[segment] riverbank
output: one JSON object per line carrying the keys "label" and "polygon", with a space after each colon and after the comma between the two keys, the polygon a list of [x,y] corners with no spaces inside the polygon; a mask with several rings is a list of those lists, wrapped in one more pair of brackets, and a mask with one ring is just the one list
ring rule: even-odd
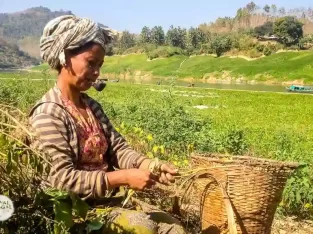
{"label": "riverbank", "polygon": [[312,65],[313,57],[313,52],[288,52],[280,53],[250,61],[242,58],[233,58],[225,56],[218,58],[209,55],[205,56],[194,56],[190,57],[181,55],[177,56],[149,61],[145,54],[132,54],[124,56],[114,56],[105,58],[105,62],[102,68],[102,74],[109,76],[112,75],[116,77],[137,77],[141,79],[146,79],[157,78],[161,79],[172,78],[188,81],[195,81],[209,83],[236,83],[259,84],[274,84],[285,85],[296,84],[300,85],[307,84],[313,84],[313,69]]}
{"label": "riverbank", "polygon": [[[131,54],[120,56],[113,56],[105,57],[105,61],[101,71],[103,77],[114,79],[124,79],[147,80],[155,79],[164,80],[169,80],[173,79],[193,83],[197,82],[213,84],[253,84],[282,85],[284,86],[293,84],[300,85],[313,85],[313,51],[302,51],[296,52],[292,52],[287,52],[279,53],[266,57],[250,60],[241,57],[225,56],[218,58],[211,55],[188,56],[178,55],[167,58],[149,60],[145,54]],[[30,71],[49,71],[47,64],[42,64],[30,69]]]}
{"label": "riverbank", "polygon": [[[153,76],[150,72],[136,71],[134,72],[130,72],[115,74],[117,73],[107,73],[101,74],[101,77],[110,79],[115,80],[119,79],[120,80],[128,81],[133,80],[139,82],[166,82],[170,82],[174,80],[178,82],[184,82],[190,84],[211,84],[242,85],[246,84],[247,85],[260,85],[279,86],[302,85],[313,85],[313,81],[311,82],[305,82],[302,80],[292,80],[288,81],[270,80],[263,81],[257,80],[248,80],[242,77],[240,78],[231,77],[223,75],[223,74],[218,77],[210,76],[209,78],[205,78],[199,79],[191,77],[183,78],[175,77],[171,77]],[[225,74],[229,74],[226,71]]]}
{"label": "riverbank", "polygon": [[[127,74],[102,74],[101,77],[102,78],[108,79],[109,84],[112,81],[126,84],[149,85],[155,85],[157,84],[164,87],[169,86],[185,87],[189,87],[192,89],[204,88],[204,89],[227,90],[246,91],[265,92],[282,93],[282,92],[286,93],[286,86],[274,84],[269,84],[246,82],[247,83],[239,82],[231,82],[221,81],[213,82],[187,78],[183,79],[172,77],[163,77],[143,76],[136,74],[135,76],[131,76]],[[29,81],[27,82],[36,81],[55,81],[57,77],[57,73],[36,70],[35,72],[23,71],[16,72],[12,71],[6,72],[0,72],[0,80],[10,80]],[[288,92],[288,94],[294,94],[289,92]]]}

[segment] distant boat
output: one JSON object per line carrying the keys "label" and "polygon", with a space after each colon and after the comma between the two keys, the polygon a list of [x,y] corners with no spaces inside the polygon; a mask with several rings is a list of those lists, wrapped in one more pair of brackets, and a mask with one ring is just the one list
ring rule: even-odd
{"label": "distant boat", "polygon": [[292,85],[288,87],[286,87],[287,92],[288,91],[289,92],[304,93],[312,93],[313,95],[313,87],[307,86],[296,85]]}
{"label": "distant boat", "polygon": [[119,79],[115,79],[111,80],[107,78],[99,78],[97,79],[102,81],[109,82],[119,82]]}

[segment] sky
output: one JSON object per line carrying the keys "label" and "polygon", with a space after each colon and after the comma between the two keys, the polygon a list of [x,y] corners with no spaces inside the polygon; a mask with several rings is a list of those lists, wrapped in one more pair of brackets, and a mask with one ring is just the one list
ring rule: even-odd
{"label": "sky", "polygon": [[[172,25],[188,28],[192,26],[196,27],[200,24],[214,21],[219,17],[234,16],[238,8],[243,7],[252,0],[160,0],[155,1],[143,0],[80,0],[0,0],[0,13],[11,13],[24,10],[28,8],[40,6],[47,7],[53,11],[58,10],[70,10],[76,15],[82,17],[87,17],[103,24],[118,31],[122,31],[126,29],[134,33],[139,33],[144,25],[150,27],[161,25],[166,30]],[[279,7],[285,7],[286,9],[298,7],[313,7],[313,0],[270,0],[266,1],[262,0],[256,0],[255,3],[261,6],[275,4]]]}

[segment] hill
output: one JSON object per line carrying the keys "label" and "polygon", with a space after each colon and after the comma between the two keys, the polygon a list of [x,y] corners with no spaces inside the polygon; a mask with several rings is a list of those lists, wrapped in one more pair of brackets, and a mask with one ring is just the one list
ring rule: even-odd
{"label": "hill", "polygon": [[34,7],[21,12],[11,13],[0,13],[0,37],[7,41],[11,43],[17,44],[20,48],[22,50],[30,55],[35,57],[39,57],[39,39],[43,29],[47,22],[54,18],[59,16],[73,13],[70,11],[52,11],[45,7]]}
{"label": "hill", "polygon": [[248,30],[262,25],[267,22],[274,22],[277,18],[287,16],[294,16],[303,23],[303,30],[304,34],[313,34],[313,10],[310,8],[300,7],[302,8],[293,8],[288,10],[282,6],[283,7],[278,6],[274,4],[268,5],[257,5],[252,1],[245,6],[238,9],[236,13],[235,17],[221,17],[217,18],[215,22],[204,23],[199,25],[202,30],[207,31],[219,33],[225,33],[234,32],[242,30]]}
{"label": "hill", "polygon": [[297,83],[313,83],[313,69],[312,65],[313,57],[313,52],[283,52],[251,61],[241,58],[233,58],[225,56],[218,58],[211,56],[177,56],[149,61],[144,54],[139,55],[135,54],[124,56],[116,56],[106,57],[102,70],[102,74],[123,74],[134,75],[139,74],[147,76],[189,78],[202,79],[213,82],[217,79],[232,81],[241,80],[264,82],[276,82],[278,83],[294,81]]}
{"label": "hill", "polygon": [[39,62],[37,59],[30,56],[24,52],[20,50],[19,49],[16,45],[12,45],[0,38],[0,69],[1,69],[23,68],[39,64]]}

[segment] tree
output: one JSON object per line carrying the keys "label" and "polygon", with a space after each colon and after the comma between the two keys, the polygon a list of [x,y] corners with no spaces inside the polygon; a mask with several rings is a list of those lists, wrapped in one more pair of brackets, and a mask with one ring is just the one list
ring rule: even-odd
{"label": "tree", "polygon": [[303,36],[303,31],[302,26],[304,25],[300,22],[294,17],[290,16],[286,16],[278,19],[274,22],[273,31],[276,36],[278,36],[283,44],[288,45],[295,44],[299,42],[299,41]]}
{"label": "tree", "polygon": [[251,14],[256,10],[257,6],[254,2],[251,2],[247,4],[246,7],[246,8],[249,12]]}
{"label": "tree", "polygon": [[307,15],[310,20],[312,20],[313,18],[313,10],[309,7],[307,11]]}
{"label": "tree", "polygon": [[119,40],[118,46],[120,50],[125,50],[134,46],[135,46],[136,43],[135,38],[133,33],[132,35],[129,31],[125,30],[126,31],[123,31],[122,35]]}
{"label": "tree", "polygon": [[199,49],[201,46],[201,44],[205,43],[206,39],[206,35],[198,28],[194,28],[192,27],[188,30],[187,43],[188,47],[193,47],[191,48]]}
{"label": "tree", "polygon": [[243,17],[243,10],[244,9],[240,8],[237,10],[236,17],[234,18],[238,19],[239,22]]}
{"label": "tree", "polygon": [[254,31],[255,35],[258,36],[272,35],[273,33],[273,22],[269,21],[267,22],[262,25],[255,28]]}
{"label": "tree", "polygon": [[271,7],[272,15],[275,16],[276,16],[277,12],[277,6],[274,4],[272,4]]}
{"label": "tree", "polygon": [[165,35],[162,27],[160,26],[156,26],[151,30],[150,39],[151,43],[155,44],[156,45],[163,45],[165,41]]}
{"label": "tree", "polygon": [[140,36],[139,42],[142,44],[150,43],[151,32],[149,28],[150,27],[144,26],[142,29]]}
{"label": "tree", "polygon": [[268,14],[270,13],[270,9],[271,9],[269,5],[267,4],[266,4],[263,9],[267,15]]}
{"label": "tree", "polygon": [[186,29],[179,28],[181,27],[176,28],[172,25],[168,31],[167,33],[166,40],[168,44],[175,47],[179,47],[184,49],[186,47],[187,43],[187,33]]}
{"label": "tree", "polygon": [[211,47],[213,52],[219,57],[225,52],[226,52],[231,49],[232,43],[229,37],[225,36],[215,36],[211,42]]}
{"label": "tree", "polygon": [[279,8],[279,11],[278,9],[280,16],[285,16],[286,12],[286,11],[284,7],[280,7],[282,8]]}
{"label": "tree", "polygon": [[250,13],[247,8],[243,8],[242,13],[243,18],[247,27],[248,26],[250,25]]}

